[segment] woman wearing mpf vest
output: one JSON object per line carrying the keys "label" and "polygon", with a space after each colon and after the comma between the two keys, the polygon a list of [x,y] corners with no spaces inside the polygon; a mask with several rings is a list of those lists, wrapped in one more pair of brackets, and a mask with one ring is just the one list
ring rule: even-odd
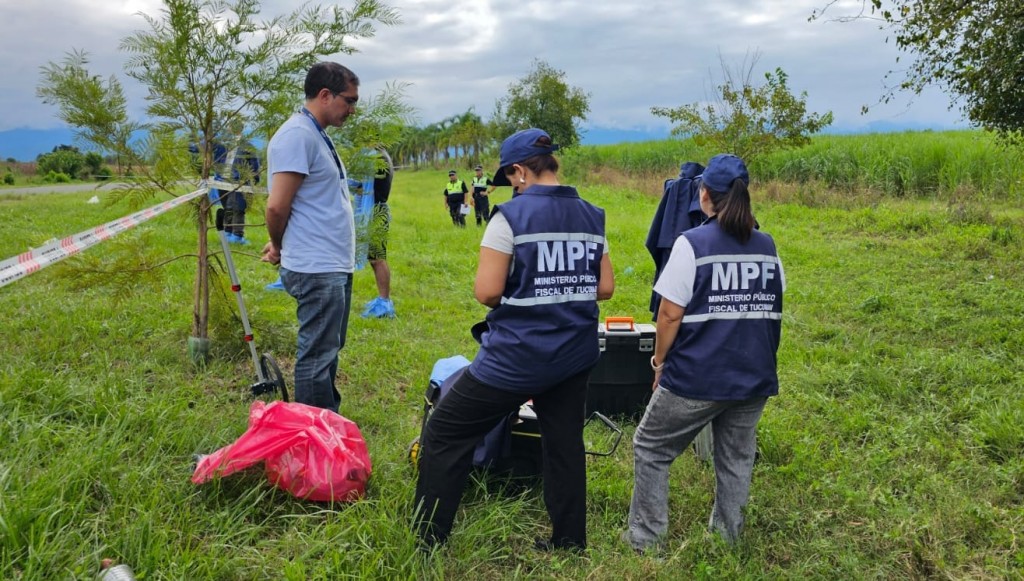
{"label": "woman wearing mpf vest", "polygon": [[768,397],[778,394],[776,355],[780,339],[784,276],[773,238],[756,230],[748,189],[749,175],[741,158],[725,154],[712,157],[703,173],[700,194],[701,210],[710,217],[703,225],[685,232],[676,240],[667,263],[653,290],[662,296],[657,322],[655,352],[650,361],[655,372],[652,398],[634,435],[635,481],[625,539],[639,552],[662,545],[668,526],[668,489],[670,465],[688,446],[706,424],[712,423],[716,488],[709,528],[731,543],[736,542],[743,526],[743,509],[747,502],[756,447],[756,427]]}
{"label": "woman wearing mpf vest", "polygon": [[508,137],[500,148],[500,168],[492,181],[499,186],[516,184],[521,194],[497,207],[483,235],[474,291],[477,301],[491,308],[477,356],[430,415],[422,434],[416,497],[416,527],[423,547],[432,548],[448,539],[471,466],[474,447],[499,422],[532,398],[542,437],[544,499],[552,524],[551,536],[538,538],[534,546],[542,550],[557,548],[583,550],[586,546],[586,466],[582,433],[588,374],[599,359],[597,301],[611,298],[615,286],[607,250],[604,211],[581,199],[575,188],[560,185],[557,178],[558,161],[551,155],[558,148],[545,131],[527,128]]}

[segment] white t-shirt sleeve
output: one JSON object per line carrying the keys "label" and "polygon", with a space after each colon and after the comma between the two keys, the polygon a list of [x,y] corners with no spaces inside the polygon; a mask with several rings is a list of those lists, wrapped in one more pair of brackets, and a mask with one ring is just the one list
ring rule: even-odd
{"label": "white t-shirt sleeve", "polygon": [[679,236],[674,243],[667,263],[654,287],[654,291],[663,297],[680,306],[686,307],[692,298],[696,269],[696,263],[693,249],[685,236]]}
{"label": "white t-shirt sleeve", "polygon": [[513,236],[511,228],[503,214],[499,212],[492,216],[486,227],[481,243],[481,247],[487,247],[502,253],[512,255],[514,250]]}

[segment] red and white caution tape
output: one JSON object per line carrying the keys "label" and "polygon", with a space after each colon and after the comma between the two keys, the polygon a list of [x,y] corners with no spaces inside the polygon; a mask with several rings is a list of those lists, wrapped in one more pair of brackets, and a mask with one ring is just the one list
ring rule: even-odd
{"label": "red and white caution tape", "polygon": [[266,195],[268,192],[266,188],[235,184],[214,179],[209,180],[209,187],[213,189],[218,189],[225,192],[232,191],[237,191],[241,192]]}
{"label": "red and white caution tape", "polygon": [[209,188],[203,183],[201,189],[80,233],[55,241],[0,262],[0,287],[31,274],[93,246],[117,234],[133,227],[208,193]]}

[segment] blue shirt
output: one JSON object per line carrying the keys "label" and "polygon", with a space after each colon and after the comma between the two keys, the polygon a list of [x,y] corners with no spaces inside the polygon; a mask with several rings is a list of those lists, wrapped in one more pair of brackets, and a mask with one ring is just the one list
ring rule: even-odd
{"label": "blue shirt", "polygon": [[355,230],[352,204],[347,183],[342,179],[333,154],[311,119],[301,114],[296,114],[283,124],[271,139],[268,146],[268,172],[271,183],[276,173],[295,172],[305,176],[293,200],[290,214],[283,238],[281,252],[281,266],[292,271],[306,273],[353,272],[355,268]]}

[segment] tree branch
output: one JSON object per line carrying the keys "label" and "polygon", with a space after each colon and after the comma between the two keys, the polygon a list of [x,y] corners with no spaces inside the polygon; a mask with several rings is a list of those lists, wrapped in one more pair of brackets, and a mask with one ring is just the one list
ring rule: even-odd
{"label": "tree branch", "polygon": [[158,263],[139,268],[118,268],[109,270],[89,268],[78,268],[79,272],[91,274],[138,273],[150,272],[167,265],[178,260],[186,258],[198,258],[197,254],[182,254]]}

